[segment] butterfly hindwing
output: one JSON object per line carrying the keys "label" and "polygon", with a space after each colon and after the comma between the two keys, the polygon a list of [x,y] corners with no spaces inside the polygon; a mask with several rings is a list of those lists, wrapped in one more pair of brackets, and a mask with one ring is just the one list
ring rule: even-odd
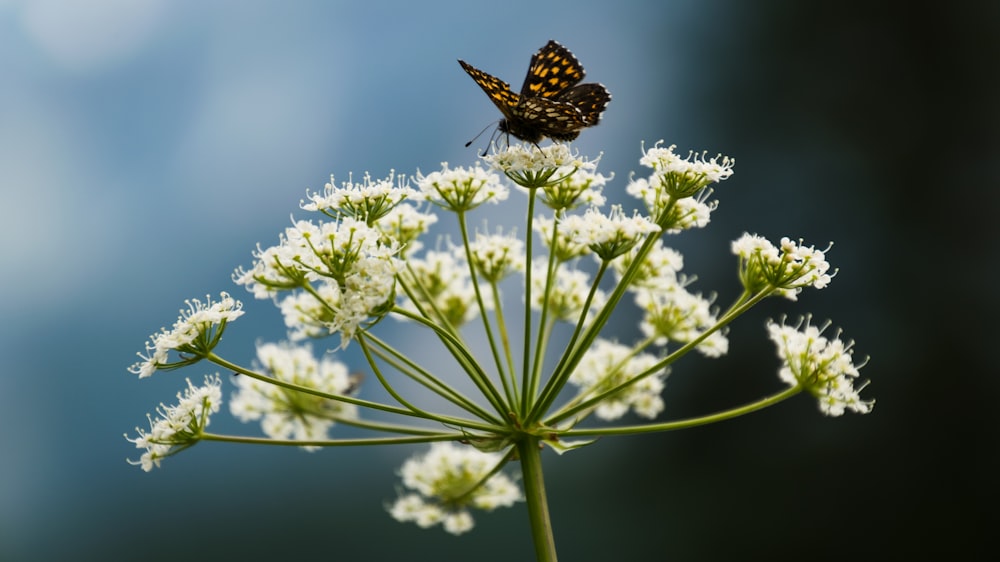
{"label": "butterfly hindwing", "polygon": [[598,124],[602,113],[609,103],[611,98],[610,94],[604,86],[594,83],[586,83],[571,88],[560,95],[557,100],[572,105],[582,113],[583,126],[592,126]]}

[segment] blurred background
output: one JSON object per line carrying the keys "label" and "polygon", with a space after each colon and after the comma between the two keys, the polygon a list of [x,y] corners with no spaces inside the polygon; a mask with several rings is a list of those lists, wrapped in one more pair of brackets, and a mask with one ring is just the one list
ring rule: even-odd
{"label": "blurred background", "polygon": [[[331,2],[111,0],[0,0],[0,561],[174,559],[259,560],[531,560],[532,551],[524,506],[476,516],[476,530],[459,538],[394,522],[384,509],[396,496],[396,469],[416,448],[340,449],[308,454],[297,449],[201,444],[147,474],[124,461],[139,454],[124,438],[160,402],[172,403],[185,375],[199,382],[208,365],[138,380],[126,371],[150,333],[173,322],[184,299],[227,290],[246,303],[248,314],[231,326],[221,351],[248,364],[255,343],[284,337],[278,313],[230,282],[232,269],[249,263],[254,244],[273,245],[308,189],[320,189],[331,175],[431,172],[443,161],[466,166],[477,154],[462,145],[500,115],[454,60],[461,58],[519,87],[531,54],[551,38],[568,46],[614,97],[599,127],[585,131],[575,146],[618,175],[605,192],[617,203],[645,139],[736,157],[736,174],[715,192],[721,203],[709,228],[670,241],[687,256],[685,271],[724,305],[739,291],[728,243],[745,231],[836,244],[827,256],[841,271],[827,290],[804,292],[799,303],[769,301],[731,328],[731,355],[714,361],[693,356],[677,365],[667,384],[667,419],[703,414],[750,401],[779,389],[776,354],[764,331],[764,319],[809,312],[844,329],[872,382],[863,395],[878,400],[872,415],[826,419],[805,396],[735,421],[678,433],[606,440],[568,455],[544,457],[558,547],[564,560],[802,560],[987,557],[995,522],[998,368],[989,347],[995,343],[998,174],[1000,3],[955,1],[926,11],[867,2],[736,1],[594,2]],[[258,427],[236,424],[226,411],[213,419],[213,430],[258,435]],[[516,208],[486,210],[472,220],[516,225]],[[420,342],[412,326],[388,322],[385,337]],[[361,369],[355,346],[338,358]],[[624,323],[614,329],[624,341],[635,328]]]}

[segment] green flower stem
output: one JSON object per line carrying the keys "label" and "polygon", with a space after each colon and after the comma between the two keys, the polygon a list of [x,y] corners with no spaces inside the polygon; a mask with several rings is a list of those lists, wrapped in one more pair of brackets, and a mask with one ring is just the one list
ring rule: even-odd
{"label": "green flower stem", "polygon": [[530,394],[527,389],[531,388],[530,383],[532,316],[531,308],[532,300],[532,269],[531,265],[533,257],[533,225],[534,211],[537,198],[537,190],[529,190],[528,196],[527,219],[525,242],[526,253],[525,262],[525,280],[524,321],[523,325],[524,337],[523,343],[522,390],[520,412],[528,412],[531,406]]}
{"label": "green flower stem", "polygon": [[362,407],[396,414],[405,416],[431,420],[453,426],[481,429],[488,431],[496,431],[495,426],[484,426],[476,421],[448,416],[431,416],[406,409],[343,395],[330,394],[312,388],[291,383],[263,375],[230,362],[210,352],[204,358],[230,371],[290,390],[355,405]]}
{"label": "green flower stem", "polygon": [[553,562],[557,561],[557,556],[544,482],[539,440],[536,436],[527,435],[517,443],[517,450],[521,465],[526,502],[528,510],[536,556],[536,560],[540,562]]}
{"label": "green flower stem", "polygon": [[778,393],[739,407],[708,415],[669,422],[642,425],[595,428],[574,429],[559,433],[559,437],[570,437],[616,435],[630,435],[678,430],[715,423],[745,415],[776,404],[792,397],[802,392],[803,388],[797,385],[786,389]]}
{"label": "green flower stem", "polygon": [[[565,384],[573,370],[566,370],[566,365],[575,354],[582,356],[583,350],[576,350],[576,343],[583,332],[588,312],[598,289],[599,284],[607,270],[610,262],[602,260],[601,264],[593,282],[589,293],[585,300],[581,316],[567,345],[566,349],[554,370],[551,378],[543,389],[535,408],[527,418],[527,423],[533,423],[549,408]],[[573,361],[574,366],[578,361]]]}
{"label": "green flower stem", "polygon": [[472,414],[488,422],[500,425],[501,421],[492,415],[477,404],[421,367],[382,339],[366,331],[364,337],[374,345],[370,348],[373,354],[377,356],[390,366],[440,396]]}
{"label": "green flower stem", "polygon": [[470,378],[500,415],[506,419],[508,410],[497,390],[465,345],[453,335],[425,318],[399,307],[394,307],[392,311],[421,324],[433,330],[447,347],[461,367],[468,373]]}
{"label": "green flower stem", "polygon": [[[459,211],[457,215],[468,267],[482,322],[499,377],[503,379],[508,376],[513,376],[513,372],[505,375],[505,368],[496,341],[479,285],[479,281],[476,271],[474,256],[472,254],[468,229],[465,212]],[[506,406],[502,410],[508,410],[513,406]],[[492,390],[496,394],[496,389]]]}
{"label": "green flower stem", "polygon": [[364,429],[389,433],[397,433],[407,435],[417,435],[428,436],[443,435],[440,430],[388,423],[336,416],[326,416],[326,418],[338,424]]}
{"label": "green flower stem", "polygon": [[[530,376],[530,386],[525,387],[525,397],[531,402],[525,402],[525,406],[530,406],[533,410],[537,408],[537,398],[542,365],[544,360],[546,335],[542,327],[548,323],[550,300],[555,271],[557,266],[556,257],[557,240],[560,222],[558,214],[553,223],[552,238],[549,245],[551,249],[546,267],[546,278],[539,320],[539,331],[534,350],[534,360]],[[531,413],[525,419],[525,423],[530,423]],[[531,262],[526,264],[527,269],[531,270]]]}
{"label": "green flower stem", "polygon": [[736,301],[711,328],[702,333],[696,338],[685,344],[640,374],[573,407],[565,408],[545,420],[545,425],[552,425],[598,403],[607,397],[620,391],[654,373],[658,372],[692,350],[713,333],[723,328],[769,295],[774,289],[767,289],[751,297],[745,292],[738,297]]}
{"label": "green flower stem", "polygon": [[546,386],[549,391],[544,394],[545,400],[539,400],[529,416],[532,420],[540,418],[555,400],[586,351],[593,343],[608,320],[637,273],[639,266],[654,246],[656,240],[662,233],[651,233],[647,237],[630,267],[626,271],[605,304],[596,316],[592,324],[585,330],[581,340],[571,351],[561,371],[554,375]]}
{"label": "green flower stem", "polygon": [[357,339],[369,363],[372,367],[375,374],[386,391],[401,404],[412,411],[419,413],[424,417],[445,423],[443,416],[425,411],[413,405],[394,390],[377,367],[372,356],[372,352],[363,333],[358,335]]}
{"label": "green flower stem", "polygon": [[409,437],[394,437],[351,439],[321,440],[310,441],[306,440],[283,440],[258,437],[249,437],[204,433],[199,436],[200,440],[248,444],[286,446],[302,447],[306,446],[319,447],[361,446],[422,443],[445,441],[455,441],[465,438],[462,434],[454,433]]}
{"label": "green flower stem", "polygon": [[504,350],[504,353],[507,364],[507,372],[511,375],[505,376],[501,371],[501,381],[507,396],[507,401],[512,407],[516,409],[520,407],[518,399],[518,384],[516,376],[514,376],[515,370],[511,348],[510,341],[503,311],[502,301],[497,282],[491,280],[490,284],[498,330]]}
{"label": "green flower stem", "polygon": [[[442,313],[429,291],[424,285],[417,274],[413,269],[411,264],[407,262],[406,267],[414,283],[415,287],[411,287],[404,276],[397,275],[397,281],[409,298],[412,304],[420,313],[423,317],[430,318],[430,316],[424,308],[424,306],[429,306],[433,312],[436,318],[436,322],[440,323],[448,333],[452,334],[457,339],[461,339],[459,332],[452,324],[445,314]],[[419,291],[420,298],[417,298],[415,291]]]}

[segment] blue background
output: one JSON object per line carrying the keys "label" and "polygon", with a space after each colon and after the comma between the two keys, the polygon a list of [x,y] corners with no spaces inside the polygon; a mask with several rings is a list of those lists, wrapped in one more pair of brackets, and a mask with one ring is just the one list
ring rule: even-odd
{"label": "blue background", "polygon": [[[462,145],[499,115],[455,61],[459,57],[518,86],[531,54],[552,37],[570,48],[614,97],[602,123],[574,144],[587,155],[603,151],[602,170],[618,174],[607,191],[614,200],[637,163],[641,140],[736,156],[736,175],[716,191],[721,204],[709,229],[676,240],[701,288],[728,302],[738,291],[727,243],[745,231],[836,243],[828,257],[842,270],[828,290],[804,293],[800,305],[770,301],[732,328],[732,354],[716,362],[695,358],[676,367],[665,394],[668,419],[711,412],[776,391],[774,347],[764,338],[763,319],[809,311],[842,327],[872,363],[862,371],[878,404],[872,415],[827,419],[805,397],[726,424],[672,434],[608,440],[562,457],[544,456],[557,540],[564,560],[653,559],[830,560],[961,554],[967,560],[990,551],[986,512],[995,512],[998,370],[990,352],[995,341],[998,172],[997,3],[972,2],[901,12],[874,3],[708,2],[208,2],[4,0],[0,10],[0,560],[342,559],[529,560],[532,553],[523,506],[477,517],[477,529],[460,538],[391,521],[383,506],[395,497],[395,469],[414,449],[398,448],[321,451],[201,444],[148,475],[123,461],[137,452],[121,437],[204,368],[139,380],[125,371],[149,333],[172,322],[184,299],[227,290],[248,304],[249,315],[233,325],[223,347],[227,355],[248,362],[255,339],[282,338],[279,315],[229,282],[233,267],[248,264],[255,243],[272,244],[308,188],[320,189],[330,174],[433,171],[441,161],[468,165],[476,153]],[[219,415],[212,429],[257,433]],[[387,324],[397,337],[416,338],[405,326]],[[490,210],[490,224],[509,222],[500,210]],[[354,348],[342,360],[361,368]]]}

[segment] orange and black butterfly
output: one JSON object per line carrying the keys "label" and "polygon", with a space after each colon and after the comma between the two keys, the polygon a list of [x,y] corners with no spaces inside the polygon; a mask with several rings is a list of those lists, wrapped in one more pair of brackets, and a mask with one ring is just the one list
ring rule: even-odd
{"label": "orange and black butterfly", "polygon": [[558,42],[551,40],[533,55],[520,94],[515,94],[507,83],[460,60],[460,64],[500,110],[504,118],[499,122],[498,129],[525,141],[536,144],[546,137],[559,141],[569,141],[575,139],[582,129],[598,124],[602,113],[611,99],[611,95],[603,85],[596,83],[579,84],[585,74],[583,67],[572,53]]}

